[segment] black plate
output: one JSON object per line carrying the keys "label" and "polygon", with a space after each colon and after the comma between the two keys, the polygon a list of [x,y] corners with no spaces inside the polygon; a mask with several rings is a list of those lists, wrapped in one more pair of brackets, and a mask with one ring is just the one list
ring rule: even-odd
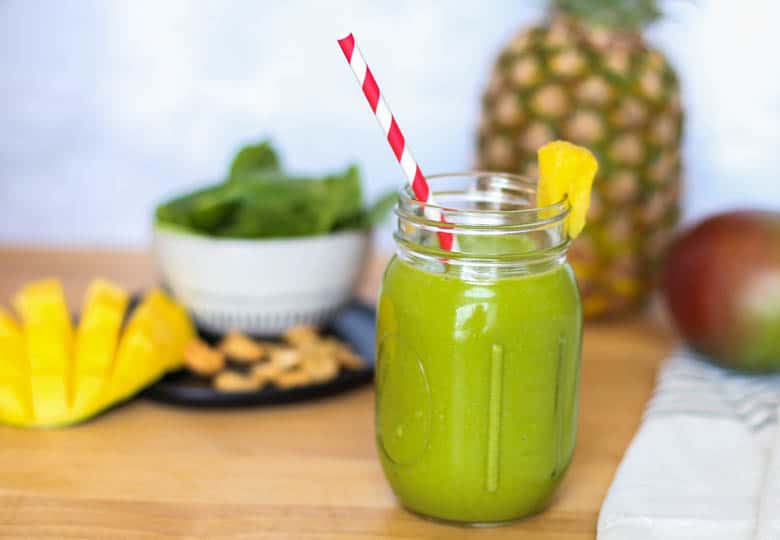
{"label": "black plate", "polygon": [[[157,383],[146,390],[143,395],[151,400],[177,405],[193,407],[234,407],[256,405],[270,405],[310,400],[336,394],[371,382],[373,378],[375,327],[375,308],[355,301],[343,309],[324,329],[324,333],[335,336],[349,344],[367,363],[367,368],[359,370],[348,370],[342,369],[338,376],[327,382],[282,390],[272,386],[267,386],[261,391],[233,393],[219,392],[208,386],[206,382],[193,376],[184,369],[167,375]],[[213,344],[219,337],[202,332],[200,336]]]}

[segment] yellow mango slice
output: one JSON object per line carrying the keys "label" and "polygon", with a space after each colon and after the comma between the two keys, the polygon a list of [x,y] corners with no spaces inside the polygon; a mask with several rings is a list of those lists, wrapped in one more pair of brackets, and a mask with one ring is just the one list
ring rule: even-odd
{"label": "yellow mango slice", "polygon": [[73,414],[77,416],[88,415],[96,406],[105,382],[111,372],[118,345],[120,332],[129,298],[125,291],[107,281],[98,279],[91,283],[86,293],[81,318],[76,334],[74,376],[74,400]]}
{"label": "yellow mango slice", "polygon": [[[179,368],[183,362],[182,352],[187,343],[195,337],[195,328],[189,316],[183,308],[159,289],[152,289],[144,299],[149,308],[149,315],[156,323],[152,329],[153,336],[159,344],[164,346],[164,357],[167,369]],[[166,324],[159,324],[160,320]]]}
{"label": "yellow mango slice", "polygon": [[106,393],[102,396],[104,406],[127,399],[161,376],[164,370],[161,351],[149,334],[141,329],[136,329],[125,332],[120,341],[113,373],[107,387]]}
{"label": "yellow mango slice", "polygon": [[173,328],[168,323],[166,310],[159,291],[151,291],[145,298],[132,325],[128,330],[137,330],[146,334],[156,346],[160,357],[160,369],[162,370],[173,364],[176,353],[177,336]]}
{"label": "yellow mango slice", "polygon": [[57,424],[67,419],[72,401],[72,362],[73,328],[62,287],[58,280],[50,279],[30,283],[15,296],[14,305],[23,323],[25,330],[25,342],[29,367],[34,415],[36,423],[47,425]]}
{"label": "yellow mango slice", "polygon": [[0,422],[16,425],[23,425],[33,421],[33,416],[30,383],[24,344],[24,337],[21,329],[11,314],[0,306]]}
{"label": "yellow mango slice", "polygon": [[598,169],[598,164],[592,153],[584,148],[565,141],[553,141],[540,148],[538,152],[539,178],[537,193],[537,206],[542,207],[549,206],[560,202],[567,198],[570,206],[570,211],[566,227],[570,238],[576,238],[584,228],[589,207],[592,184]]}
{"label": "yellow mango slice", "polygon": [[112,402],[122,400],[136,393],[159,378],[166,372],[181,365],[183,349],[194,335],[194,327],[186,312],[161,291],[156,289],[149,292],[133,313],[120,342],[115,364],[106,398]]}
{"label": "yellow mango slice", "polygon": [[184,362],[183,354],[182,353],[187,344],[195,338],[197,333],[195,326],[190,316],[185,308],[166,294],[162,294],[161,298],[166,310],[168,320],[174,331],[176,338],[176,353],[172,359],[170,368],[180,368]]}

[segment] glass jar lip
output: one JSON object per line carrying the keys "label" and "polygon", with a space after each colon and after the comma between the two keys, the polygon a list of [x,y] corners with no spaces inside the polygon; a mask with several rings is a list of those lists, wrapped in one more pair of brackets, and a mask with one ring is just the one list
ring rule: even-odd
{"label": "glass jar lip", "polygon": [[[433,209],[449,216],[455,215],[468,218],[475,218],[477,222],[492,217],[500,217],[505,224],[499,228],[515,225],[549,225],[566,219],[570,212],[571,207],[566,195],[563,200],[548,206],[509,209],[453,208],[443,204],[426,202],[416,199],[411,185],[407,183],[399,191],[399,203],[396,212],[407,214],[404,210],[415,209],[421,210],[421,220],[426,222],[425,209]],[[522,187],[527,195],[532,196],[536,194],[537,182],[525,176],[512,173],[476,170],[461,172],[439,173],[425,177],[430,181],[442,180],[448,178],[478,178],[483,177],[504,179],[512,182],[514,187]],[[429,186],[431,193],[436,197],[449,193],[457,193],[445,191],[435,191],[433,186]],[[467,228],[483,228],[484,225],[466,225]],[[463,223],[458,226],[463,227]]]}

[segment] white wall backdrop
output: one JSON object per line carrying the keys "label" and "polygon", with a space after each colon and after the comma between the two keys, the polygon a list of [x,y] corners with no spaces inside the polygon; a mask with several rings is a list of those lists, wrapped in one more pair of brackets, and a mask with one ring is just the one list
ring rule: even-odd
{"label": "white wall backdrop", "polygon": [[[270,2],[199,0],[73,0],[66,2],[39,0],[0,0],[0,241],[97,245],[143,245],[147,239],[151,208],[160,198],[221,177],[234,150],[243,142],[271,135],[292,169],[317,172],[359,161],[371,196],[401,181],[400,172],[341,56],[334,39],[354,30],[417,156],[427,172],[467,169],[473,160],[473,140],[480,94],[494,55],[519,27],[541,17],[541,3],[521,0],[364,2],[359,0]],[[780,49],[780,4],[771,0],[701,0],[665,3],[668,18],[650,31],[651,41],[665,49],[682,73],[688,116],[685,158],[687,163],[686,215],[690,220],[724,207],[751,204],[780,209],[780,67],[775,56]]]}

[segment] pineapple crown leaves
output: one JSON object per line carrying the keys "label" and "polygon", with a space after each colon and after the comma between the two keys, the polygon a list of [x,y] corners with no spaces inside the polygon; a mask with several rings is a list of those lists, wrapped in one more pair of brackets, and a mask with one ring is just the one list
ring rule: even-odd
{"label": "pineapple crown leaves", "polygon": [[550,4],[553,13],[562,13],[591,25],[634,31],[638,30],[660,17],[661,13],[655,0],[550,0]]}

